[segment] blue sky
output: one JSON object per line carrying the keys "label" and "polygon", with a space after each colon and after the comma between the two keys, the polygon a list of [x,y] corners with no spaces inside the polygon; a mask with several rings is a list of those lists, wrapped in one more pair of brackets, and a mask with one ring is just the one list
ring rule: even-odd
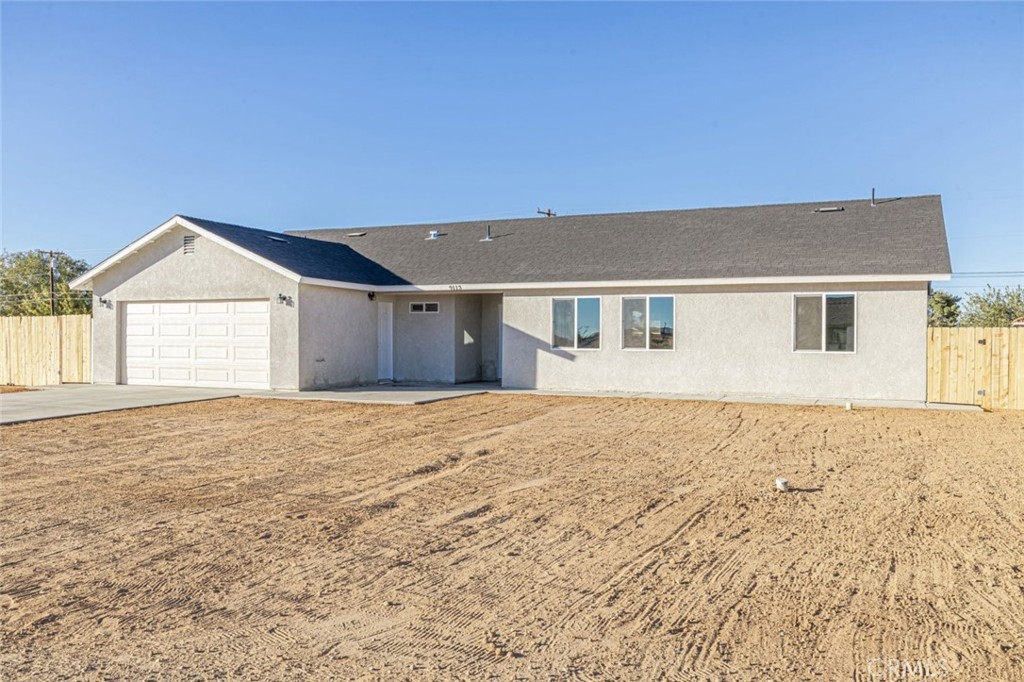
{"label": "blue sky", "polygon": [[[1024,270],[1024,5],[1018,3],[636,4],[9,3],[2,4],[2,246],[9,251],[54,247],[95,263],[177,212],[274,229],[529,216],[548,205],[561,214],[866,198],[874,185],[881,196],[942,193],[955,272]],[[1023,277],[957,278],[951,287],[1023,282]]]}

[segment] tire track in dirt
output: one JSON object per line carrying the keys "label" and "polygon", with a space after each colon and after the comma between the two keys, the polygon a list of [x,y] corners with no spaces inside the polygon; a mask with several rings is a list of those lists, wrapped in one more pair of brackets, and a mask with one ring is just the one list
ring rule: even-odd
{"label": "tire track in dirt", "polygon": [[[867,664],[879,656],[946,660],[962,679],[1023,678],[1021,539],[1023,419],[1007,414],[978,415],[533,396],[480,396],[414,408],[239,400],[14,427],[5,431],[0,453],[5,512],[0,520],[0,665],[20,678],[53,678],[92,666],[97,677],[188,679],[197,672],[246,679],[477,679],[495,674],[499,679],[869,679]],[[778,495],[770,484],[781,472],[809,493]]]}

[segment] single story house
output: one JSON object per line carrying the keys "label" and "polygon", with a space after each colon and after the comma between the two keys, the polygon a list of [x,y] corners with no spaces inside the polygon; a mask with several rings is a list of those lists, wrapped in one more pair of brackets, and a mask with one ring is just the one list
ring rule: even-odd
{"label": "single story house", "polygon": [[926,334],[929,282],[950,279],[951,268],[939,195],[874,201],[862,200],[348,229],[325,229],[275,232],[183,216],[173,217],[73,281],[72,287],[93,291],[93,374],[94,382],[302,390],[376,383],[500,381],[505,387],[565,390],[658,392],[845,399],[924,401],[926,394]]}

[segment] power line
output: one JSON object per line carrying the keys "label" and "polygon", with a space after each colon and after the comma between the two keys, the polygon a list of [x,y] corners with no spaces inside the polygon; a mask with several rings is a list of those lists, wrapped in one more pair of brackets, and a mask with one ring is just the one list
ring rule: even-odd
{"label": "power line", "polygon": [[979,270],[976,272],[953,272],[954,278],[1019,278],[1024,275],[1024,270],[1007,270],[997,271],[993,270],[989,271]]}
{"label": "power line", "polygon": [[[37,292],[35,293],[26,293],[0,294],[0,298],[33,298],[46,299],[52,297],[47,292]],[[90,296],[89,292],[83,291],[69,291],[67,292],[62,292],[52,295],[56,298],[60,298],[64,296]]]}
{"label": "power line", "polygon": [[945,291],[951,289],[985,289],[985,285],[965,285],[961,287],[931,287],[935,291]]}
{"label": "power line", "polygon": [[991,235],[981,235],[959,236],[954,236],[948,237],[949,241],[978,240],[999,239],[1013,237],[1019,237],[1019,234],[993,234]]}

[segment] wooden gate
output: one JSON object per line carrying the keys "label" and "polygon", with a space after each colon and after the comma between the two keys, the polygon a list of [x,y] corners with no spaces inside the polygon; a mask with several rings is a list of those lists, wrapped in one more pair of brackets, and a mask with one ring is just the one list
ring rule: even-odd
{"label": "wooden gate", "polygon": [[1024,409],[1024,328],[997,328],[967,327],[957,328],[933,327],[928,330],[927,362],[928,378],[928,401],[979,405],[986,409]]}
{"label": "wooden gate", "polygon": [[0,317],[0,384],[11,384],[23,386],[37,386],[64,383],[89,383],[91,379],[91,315],[70,315],[66,316],[40,316]]}

